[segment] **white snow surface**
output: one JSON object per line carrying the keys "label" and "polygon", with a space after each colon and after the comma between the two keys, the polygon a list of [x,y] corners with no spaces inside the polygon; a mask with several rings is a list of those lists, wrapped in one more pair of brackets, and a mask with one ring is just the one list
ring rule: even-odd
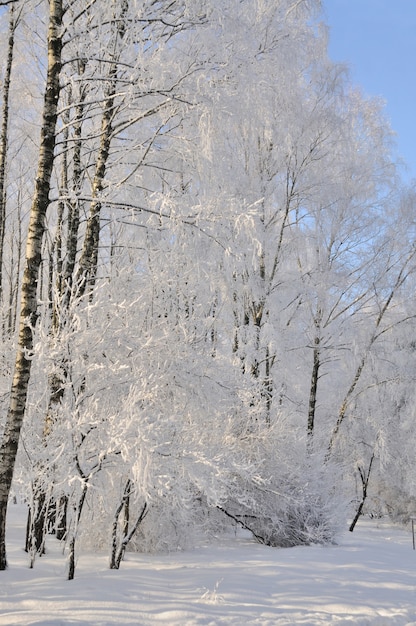
{"label": "white snow surface", "polygon": [[28,568],[28,556],[23,550],[25,515],[22,506],[10,505],[8,522],[8,570],[0,573],[0,625],[51,626],[66,625],[205,626],[250,624],[265,626],[295,625],[382,626],[416,626],[416,553],[413,549],[411,532],[380,520],[361,519],[353,533],[345,532],[337,545],[276,549],[257,544],[248,535],[238,535],[191,551],[157,555],[127,554],[118,571],[108,570],[108,555],[83,553],[78,558],[75,580],[66,581],[66,558],[59,543],[52,537],[48,538],[47,554],[36,560],[34,569]]}

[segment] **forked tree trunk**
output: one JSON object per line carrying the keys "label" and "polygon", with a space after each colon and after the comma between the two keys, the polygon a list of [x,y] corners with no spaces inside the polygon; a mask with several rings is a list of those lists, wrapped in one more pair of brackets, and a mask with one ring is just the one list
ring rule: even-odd
{"label": "forked tree trunk", "polygon": [[[110,560],[110,569],[119,569],[120,565],[125,553],[127,546],[131,540],[147,514],[149,505],[145,502],[133,526],[129,529],[130,503],[130,497],[132,486],[131,481],[128,480],[121,500],[116,510],[113,523],[112,538],[112,546]],[[122,525],[121,536],[120,540],[118,537],[119,522],[120,516],[124,509],[124,517]]]}
{"label": "forked tree trunk", "polygon": [[61,30],[63,15],[62,0],[49,0],[48,53],[48,65],[37,173],[27,238],[25,266],[21,292],[21,304],[18,343],[10,397],[10,403],[0,447],[0,571],[7,568],[5,533],[7,506],[14,470],[16,457],[25,410],[31,369],[31,358],[33,350],[33,337],[37,316],[37,289],[43,238],[45,230],[45,217],[49,202],[51,174],[54,160],[55,134],[60,86],[59,82],[61,67],[62,35]]}
{"label": "forked tree trunk", "polygon": [[360,476],[361,482],[362,494],[361,499],[356,512],[349,529],[352,533],[362,513],[364,505],[366,501],[370,476],[373,463],[375,456],[375,452],[373,452],[370,460],[368,469],[366,474],[362,467],[358,467],[358,471]]}

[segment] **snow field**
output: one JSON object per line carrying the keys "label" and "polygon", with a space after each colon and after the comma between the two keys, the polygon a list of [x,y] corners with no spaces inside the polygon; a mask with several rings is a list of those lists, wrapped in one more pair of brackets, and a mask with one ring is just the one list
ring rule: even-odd
{"label": "snow field", "polygon": [[59,543],[52,536],[48,540],[47,555],[37,560],[34,570],[29,569],[27,554],[23,551],[24,511],[20,506],[10,506],[8,539],[9,569],[0,574],[0,625],[44,626],[81,625],[108,626],[118,624],[133,626],[205,626],[228,625],[288,626],[297,624],[312,626],[330,625],[343,626],[416,626],[416,553],[412,548],[411,533],[382,521],[361,519],[354,533],[345,532],[337,545],[277,549],[259,545],[246,535],[221,539],[214,545],[206,545],[189,552],[156,555],[128,554],[119,571],[108,570],[108,555],[81,554],[78,560],[75,581],[66,581],[66,558]]}

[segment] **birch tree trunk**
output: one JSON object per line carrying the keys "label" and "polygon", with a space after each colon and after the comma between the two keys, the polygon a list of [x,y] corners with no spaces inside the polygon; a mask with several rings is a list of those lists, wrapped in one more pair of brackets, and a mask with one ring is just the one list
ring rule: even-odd
{"label": "birch tree trunk", "polygon": [[[50,266],[49,299],[52,309],[50,336],[51,343],[60,343],[63,326],[68,323],[68,314],[70,307],[75,265],[76,261],[80,212],[79,202],[76,197],[80,191],[82,183],[81,144],[85,99],[87,90],[85,85],[80,88],[79,99],[75,103],[75,119],[73,124],[72,171],[72,185],[69,179],[69,149],[70,107],[74,105],[72,89],[68,89],[67,110],[63,117],[64,128],[63,137],[61,184],[61,196],[68,199],[59,201],[57,212],[57,230],[50,257]],[[46,529],[46,518],[51,523],[57,523],[56,536],[61,539],[67,535],[66,514],[60,515],[59,510],[65,513],[67,506],[67,496],[61,496],[57,502],[52,498],[47,501],[45,495],[44,467],[40,466],[36,469],[40,475],[36,483],[37,488],[34,493],[34,508],[28,512],[27,543],[34,547],[35,552],[43,554]],[[57,418],[57,411],[63,399],[68,373],[67,363],[64,357],[57,360],[51,373],[48,378],[49,396],[43,431],[45,444],[51,432],[54,423]],[[65,208],[67,212],[66,255],[62,252]],[[74,73],[84,74],[86,61],[81,59],[74,68]],[[75,199],[69,199],[70,190]],[[54,278],[54,263],[56,267],[56,277]],[[48,503],[48,508],[41,502]]]}
{"label": "birch tree trunk", "polygon": [[8,50],[2,94],[3,98],[1,127],[0,142],[0,303],[3,298],[3,254],[6,216],[6,161],[8,142],[9,114],[9,99],[11,75],[14,51],[15,31],[17,26],[18,18],[15,14],[15,9],[12,4],[10,11],[8,43]]}
{"label": "birch tree trunk", "polygon": [[0,447],[0,571],[7,568],[5,533],[7,506],[13,475],[16,457],[25,410],[30,376],[34,328],[37,317],[37,289],[43,239],[45,228],[45,216],[48,208],[51,176],[54,159],[55,133],[60,86],[62,35],[61,29],[63,16],[62,0],[49,0],[48,53],[48,65],[37,173],[26,247],[26,259],[22,284],[19,332],[14,374],[12,382],[9,408]]}

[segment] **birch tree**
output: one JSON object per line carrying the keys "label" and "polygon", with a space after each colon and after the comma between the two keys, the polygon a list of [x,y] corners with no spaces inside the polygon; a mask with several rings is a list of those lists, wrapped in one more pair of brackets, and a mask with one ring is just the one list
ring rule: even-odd
{"label": "birch tree", "polygon": [[26,250],[26,261],[22,286],[19,334],[17,353],[8,413],[1,441],[0,456],[0,569],[4,570],[7,566],[5,530],[7,507],[25,408],[30,376],[34,329],[38,310],[37,297],[37,288],[45,223],[46,212],[50,202],[49,198],[51,175],[54,161],[55,133],[60,86],[63,7],[61,0],[51,0],[49,14],[48,45],[48,69],[45,90],[44,109],[39,152],[38,171],[35,187]]}
{"label": "birch tree", "polygon": [[15,31],[17,27],[19,19],[19,10],[15,10],[15,5],[11,3],[9,22],[7,58],[3,82],[1,127],[0,142],[0,302],[3,302],[3,254],[5,233],[6,215],[6,171],[9,129],[10,89],[11,74],[12,70],[15,41]]}
{"label": "birch tree", "polygon": [[[175,62],[170,60],[174,53],[174,39],[200,19],[187,17],[183,2],[168,3],[168,16],[164,14],[165,5],[146,4],[138,10],[135,2],[110,3],[102,13],[95,7],[78,1],[67,9],[65,57],[70,59],[63,71],[66,87],[62,95],[62,126],[58,138],[59,154],[56,167],[62,172],[56,183],[60,191],[56,229],[50,257],[49,297],[52,314],[50,344],[57,361],[50,366],[49,383],[49,401],[44,430],[46,441],[54,420],[65,419],[60,408],[69,379],[68,346],[74,317],[85,294],[92,301],[94,297],[93,289],[100,271],[99,257],[102,249],[102,273],[107,272],[106,261],[111,260],[112,252],[107,252],[107,238],[118,219],[122,221],[124,211],[155,215],[159,210],[151,207],[145,194],[140,203],[130,200],[133,178],[140,188],[150,194],[151,177],[143,172],[159,170],[157,153],[176,124],[183,106],[179,97],[183,82],[192,74],[194,61]],[[88,387],[76,386],[81,396],[89,393]],[[98,44],[90,40],[91,30],[99,36]],[[118,249],[127,244],[117,240]],[[107,48],[102,49],[102,41],[107,41]],[[42,506],[38,507],[44,517],[45,512]],[[120,219],[114,216],[115,211],[119,211]],[[158,72],[160,67],[166,67],[163,73]],[[40,487],[39,498],[44,499]],[[41,547],[41,538],[35,542]],[[146,67],[146,82],[143,74]]]}

